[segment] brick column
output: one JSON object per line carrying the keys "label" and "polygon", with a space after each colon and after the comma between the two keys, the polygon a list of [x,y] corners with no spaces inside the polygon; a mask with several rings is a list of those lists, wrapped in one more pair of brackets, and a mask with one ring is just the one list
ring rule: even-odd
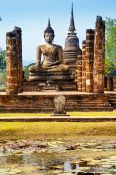
{"label": "brick column", "polygon": [[82,52],[81,50],[78,54],[77,61],[77,83],[78,91],[81,92],[82,90]]}
{"label": "brick column", "polygon": [[94,93],[104,93],[104,67],[105,51],[105,23],[102,19],[102,17],[98,16],[96,22],[95,38],[94,49],[94,71],[93,75],[94,77]]}
{"label": "brick column", "polygon": [[17,51],[18,55],[17,53],[17,59],[18,73],[18,92],[22,92],[23,91],[22,87],[23,81],[23,72],[22,57],[22,32],[21,28],[17,27],[16,28],[15,26],[14,31],[16,35],[16,41]]}
{"label": "brick column", "polygon": [[94,35],[95,31],[91,29],[87,29],[89,30],[86,30],[86,92],[90,93],[93,92],[93,69],[94,53]]}
{"label": "brick column", "polygon": [[21,28],[15,28],[12,32],[8,32],[6,35],[6,83],[6,93],[9,94],[16,94],[22,91],[21,89],[23,80],[22,73],[22,50],[21,39],[21,35],[20,35],[18,30]]}
{"label": "brick column", "polygon": [[82,43],[82,92],[86,92],[86,42],[85,39]]}
{"label": "brick column", "polygon": [[9,94],[17,94],[18,90],[18,75],[17,60],[16,41],[16,37],[15,33],[11,32],[10,32],[6,34],[6,83],[7,81],[6,86],[6,93]]}

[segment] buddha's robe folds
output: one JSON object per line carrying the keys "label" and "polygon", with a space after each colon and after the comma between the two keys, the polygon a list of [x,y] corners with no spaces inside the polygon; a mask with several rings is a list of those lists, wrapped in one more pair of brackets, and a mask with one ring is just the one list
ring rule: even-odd
{"label": "buddha's robe folds", "polygon": [[[52,71],[68,71],[69,69],[69,67],[67,65],[63,64],[63,54],[62,47],[58,45],[53,44],[51,45],[43,44],[45,45],[41,45],[37,47],[36,62],[36,64],[29,67],[29,71],[32,72],[36,72],[40,70],[43,71],[41,70]],[[42,59],[42,54],[43,56],[43,62]]]}

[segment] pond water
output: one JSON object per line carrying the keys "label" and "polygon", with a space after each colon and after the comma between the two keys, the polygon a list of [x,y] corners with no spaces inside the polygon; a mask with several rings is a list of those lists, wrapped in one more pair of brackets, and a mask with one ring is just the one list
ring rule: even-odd
{"label": "pond water", "polygon": [[82,175],[86,174],[91,175],[93,174],[98,175],[116,175],[116,142],[115,138],[107,137],[103,138],[103,137],[97,138],[99,137],[81,137],[83,138],[77,137],[68,137],[48,139],[44,137],[45,138],[41,138],[26,140],[8,140],[0,141],[0,175],[75,175]]}

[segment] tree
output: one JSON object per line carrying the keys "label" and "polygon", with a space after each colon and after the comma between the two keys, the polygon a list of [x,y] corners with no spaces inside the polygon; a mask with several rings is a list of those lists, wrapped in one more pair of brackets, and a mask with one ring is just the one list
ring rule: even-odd
{"label": "tree", "polygon": [[2,71],[6,69],[6,58],[5,60],[6,55],[6,51],[1,49],[0,50],[0,70]]}
{"label": "tree", "polygon": [[3,86],[5,86],[6,78],[6,59],[5,61],[6,51],[1,49],[0,50],[0,87]]}
{"label": "tree", "polygon": [[106,75],[116,75],[116,19],[106,18],[105,23],[106,32],[105,33],[105,40],[106,38],[105,45],[105,71]]}

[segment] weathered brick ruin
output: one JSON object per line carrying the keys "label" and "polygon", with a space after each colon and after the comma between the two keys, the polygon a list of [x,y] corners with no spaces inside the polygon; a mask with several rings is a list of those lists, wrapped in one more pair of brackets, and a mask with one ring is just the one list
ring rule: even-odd
{"label": "weathered brick ruin", "polygon": [[89,92],[93,92],[93,70],[94,54],[94,30],[90,29],[86,30],[86,92],[91,93]]}
{"label": "weathered brick ruin", "polygon": [[[87,29],[86,32],[86,40],[83,41],[82,46],[82,69],[77,65],[77,72],[79,72],[77,75],[77,81],[78,79],[78,78],[83,80],[82,81],[81,83],[82,85],[82,89],[80,89],[80,80],[78,84],[79,88],[78,89],[79,91],[91,93],[91,92],[96,93],[104,93],[104,67],[105,53],[104,49],[105,43],[105,24],[101,17],[98,16],[96,22],[96,26],[95,30],[91,29]],[[79,62],[81,61],[77,61],[77,64]],[[82,70],[82,74],[80,71],[80,70]],[[79,76],[81,75],[82,77]]]}
{"label": "weathered brick ruin", "polygon": [[77,89],[80,93],[82,90],[82,52],[80,52],[78,53],[77,62],[77,85],[78,89]]}
{"label": "weathered brick ruin", "polygon": [[[59,78],[59,82],[53,82],[61,85],[61,90],[66,86],[67,90],[69,88],[74,90],[70,91],[64,92],[67,100],[66,105],[66,109],[69,111],[109,111],[113,110],[112,106],[115,106],[115,96],[104,94],[104,90],[112,90],[112,87],[116,90],[116,79],[113,80],[104,78],[104,65],[105,53],[104,49],[105,41],[105,23],[99,15],[96,20],[95,30],[93,29],[86,29],[86,40],[83,41],[82,46],[82,51],[79,47],[79,41],[76,35],[75,30],[73,15],[73,7],[72,9],[70,24],[68,36],[66,39],[65,46],[63,53],[63,63],[67,64],[70,68],[70,72],[72,71],[74,74],[73,78],[69,81],[68,74],[65,73],[65,77],[67,77],[67,82],[63,81],[62,84]],[[39,92],[40,94],[31,94],[32,90],[34,92],[39,90],[38,85],[41,82],[35,82],[27,80],[24,82],[23,68],[22,63],[22,39],[21,32],[22,34],[21,28],[15,27],[13,31],[7,33],[6,36],[6,85],[7,83],[6,92],[5,96],[0,95],[0,104],[2,108],[0,108],[1,112],[15,112],[19,111],[28,112],[48,112],[53,111],[54,107],[54,97],[60,93],[56,91],[53,95],[50,91],[48,92]],[[54,75],[62,79],[62,74],[58,72]],[[29,91],[31,93],[26,95],[25,91]],[[114,87],[113,87],[112,83],[115,82]],[[23,93],[19,94],[20,92],[25,92]]]}
{"label": "weathered brick ruin", "polygon": [[7,86],[6,87],[6,93],[9,94],[16,94],[23,91],[22,87],[23,83],[23,79],[22,62],[22,44],[21,33],[21,29],[17,27],[15,27],[13,31],[6,34],[6,82]]}
{"label": "weathered brick ruin", "polygon": [[73,6],[72,5],[71,13],[70,24],[69,26],[67,38],[65,40],[65,46],[63,52],[63,62],[67,64],[69,67],[70,65],[70,69],[75,72],[76,67],[77,57],[80,51],[79,40],[76,33],[75,32],[76,30],[74,22],[73,10]]}
{"label": "weathered brick ruin", "polygon": [[105,56],[105,22],[101,19],[103,18],[98,16],[96,22],[95,40],[94,49],[94,73],[93,71],[94,82],[93,91],[96,93],[103,93],[104,91],[104,72]]}
{"label": "weathered brick ruin", "polygon": [[86,42],[85,39],[82,43],[82,92],[86,92]]}
{"label": "weathered brick ruin", "polygon": [[[73,5],[72,7],[71,16],[69,30],[68,36],[65,43],[65,46],[63,54],[63,62],[70,66],[71,71],[73,71],[75,75],[75,80],[76,84],[75,85],[72,81],[72,88],[80,92],[95,93],[104,93],[104,61],[105,57],[104,53],[105,37],[105,24],[101,17],[97,15],[95,30],[93,29],[87,29],[86,32],[86,41],[85,39],[82,45],[82,52],[79,46],[79,40],[76,35],[73,14]],[[7,94],[16,94],[23,91],[23,81],[22,60],[22,46],[21,33],[21,29],[17,27],[15,27],[15,29],[11,32],[7,33],[6,43],[7,61],[7,88],[6,90]],[[31,84],[35,84],[32,81]],[[70,88],[71,86],[71,81],[70,83]],[[73,87],[74,85],[76,87],[74,88]],[[65,83],[63,86],[65,87]],[[68,83],[66,86],[68,87]]]}

